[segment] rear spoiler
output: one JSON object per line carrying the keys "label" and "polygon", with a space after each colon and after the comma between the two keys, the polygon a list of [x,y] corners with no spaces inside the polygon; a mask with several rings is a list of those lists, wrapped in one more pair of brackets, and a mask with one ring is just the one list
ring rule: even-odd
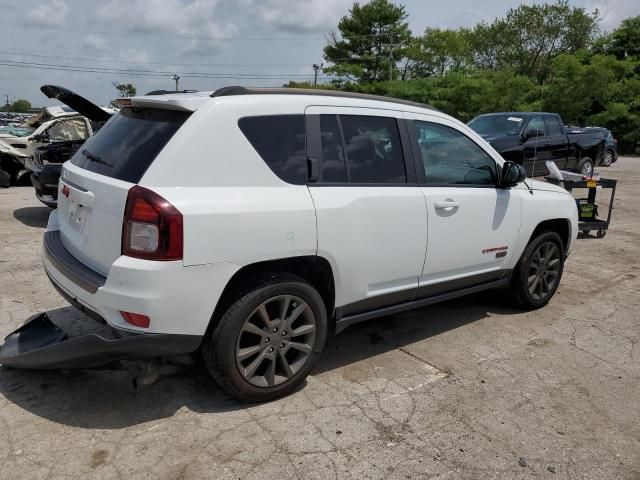
{"label": "rear spoiler", "polygon": [[209,96],[200,92],[176,92],[152,91],[148,95],[116,99],[116,101],[120,107],[125,107],[129,106],[136,107],[142,107],[193,112],[199,108],[202,104],[209,100]]}

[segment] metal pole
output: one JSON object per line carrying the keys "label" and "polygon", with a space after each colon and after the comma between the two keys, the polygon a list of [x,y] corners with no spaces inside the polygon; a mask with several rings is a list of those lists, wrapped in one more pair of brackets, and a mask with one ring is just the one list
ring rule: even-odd
{"label": "metal pole", "polygon": [[172,79],[175,81],[175,90],[176,92],[179,91],[179,82],[180,78],[175,72],[171,78]]}
{"label": "metal pole", "polygon": [[313,85],[316,86],[317,86],[317,79],[319,70],[322,68],[323,64],[323,63],[319,65],[315,64],[313,64],[314,74],[314,81]]}

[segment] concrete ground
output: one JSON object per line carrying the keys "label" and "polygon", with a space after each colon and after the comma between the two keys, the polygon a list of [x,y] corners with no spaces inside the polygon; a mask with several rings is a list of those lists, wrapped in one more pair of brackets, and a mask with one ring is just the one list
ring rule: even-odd
{"label": "concrete ground", "polygon": [[[487,293],[359,325],[329,342],[323,360],[303,389],[287,398],[264,405],[239,404],[220,391],[200,369],[192,369],[136,390],[127,371],[37,372],[0,369],[0,478],[147,478],[170,479],[301,478],[305,479],[364,478],[518,479],[523,478],[600,479],[640,479],[640,181],[640,159],[622,158],[602,175],[620,179],[611,232],[603,239],[581,238],[567,263],[561,287],[548,307],[524,314],[503,303],[502,292]],[[0,190],[0,335],[4,336],[35,312],[50,311],[54,321],[89,328],[94,323],[68,307],[50,285],[40,265],[41,236],[50,210],[38,204],[30,187]]]}

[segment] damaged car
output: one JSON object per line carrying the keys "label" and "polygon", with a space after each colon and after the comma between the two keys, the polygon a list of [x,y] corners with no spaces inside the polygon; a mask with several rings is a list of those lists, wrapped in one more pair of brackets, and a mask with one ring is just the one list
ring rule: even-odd
{"label": "damaged car", "polygon": [[[56,208],[57,204],[58,183],[63,163],[72,157],[89,136],[96,132],[111,116],[115,110],[98,106],[79,95],[63,87],[51,85],[43,85],[40,90],[49,98],[57,99],[82,116],[59,122],[58,126],[54,127],[53,138],[49,137],[49,142],[36,148],[26,165],[31,171],[31,182],[35,188],[36,196],[42,203],[51,208]],[[68,129],[72,127],[67,138],[62,139],[59,130]],[[80,125],[87,125],[84,129],[76,129]]]}

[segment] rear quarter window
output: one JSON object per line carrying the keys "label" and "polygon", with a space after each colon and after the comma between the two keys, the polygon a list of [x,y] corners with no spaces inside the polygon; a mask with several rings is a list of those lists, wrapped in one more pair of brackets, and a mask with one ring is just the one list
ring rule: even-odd
{"label": "rear quarter window", "polygon": [[240,129],[244,135],[269,168],[282,180],[288,183],[300,185],[306,184],[307,178],[306,147],[306,140],[304,115],[274,115],[245,117],[240,119],[238,123]]}
{"label": "rear quarter window", "polygon": [[133,183],[138,183],[152,162],[190,115],[190,112],[185,112],[156,109],[125,108],[115,115],[93,136],[88,139],[71,159],[71,163],[87,170],[113,178]]}

